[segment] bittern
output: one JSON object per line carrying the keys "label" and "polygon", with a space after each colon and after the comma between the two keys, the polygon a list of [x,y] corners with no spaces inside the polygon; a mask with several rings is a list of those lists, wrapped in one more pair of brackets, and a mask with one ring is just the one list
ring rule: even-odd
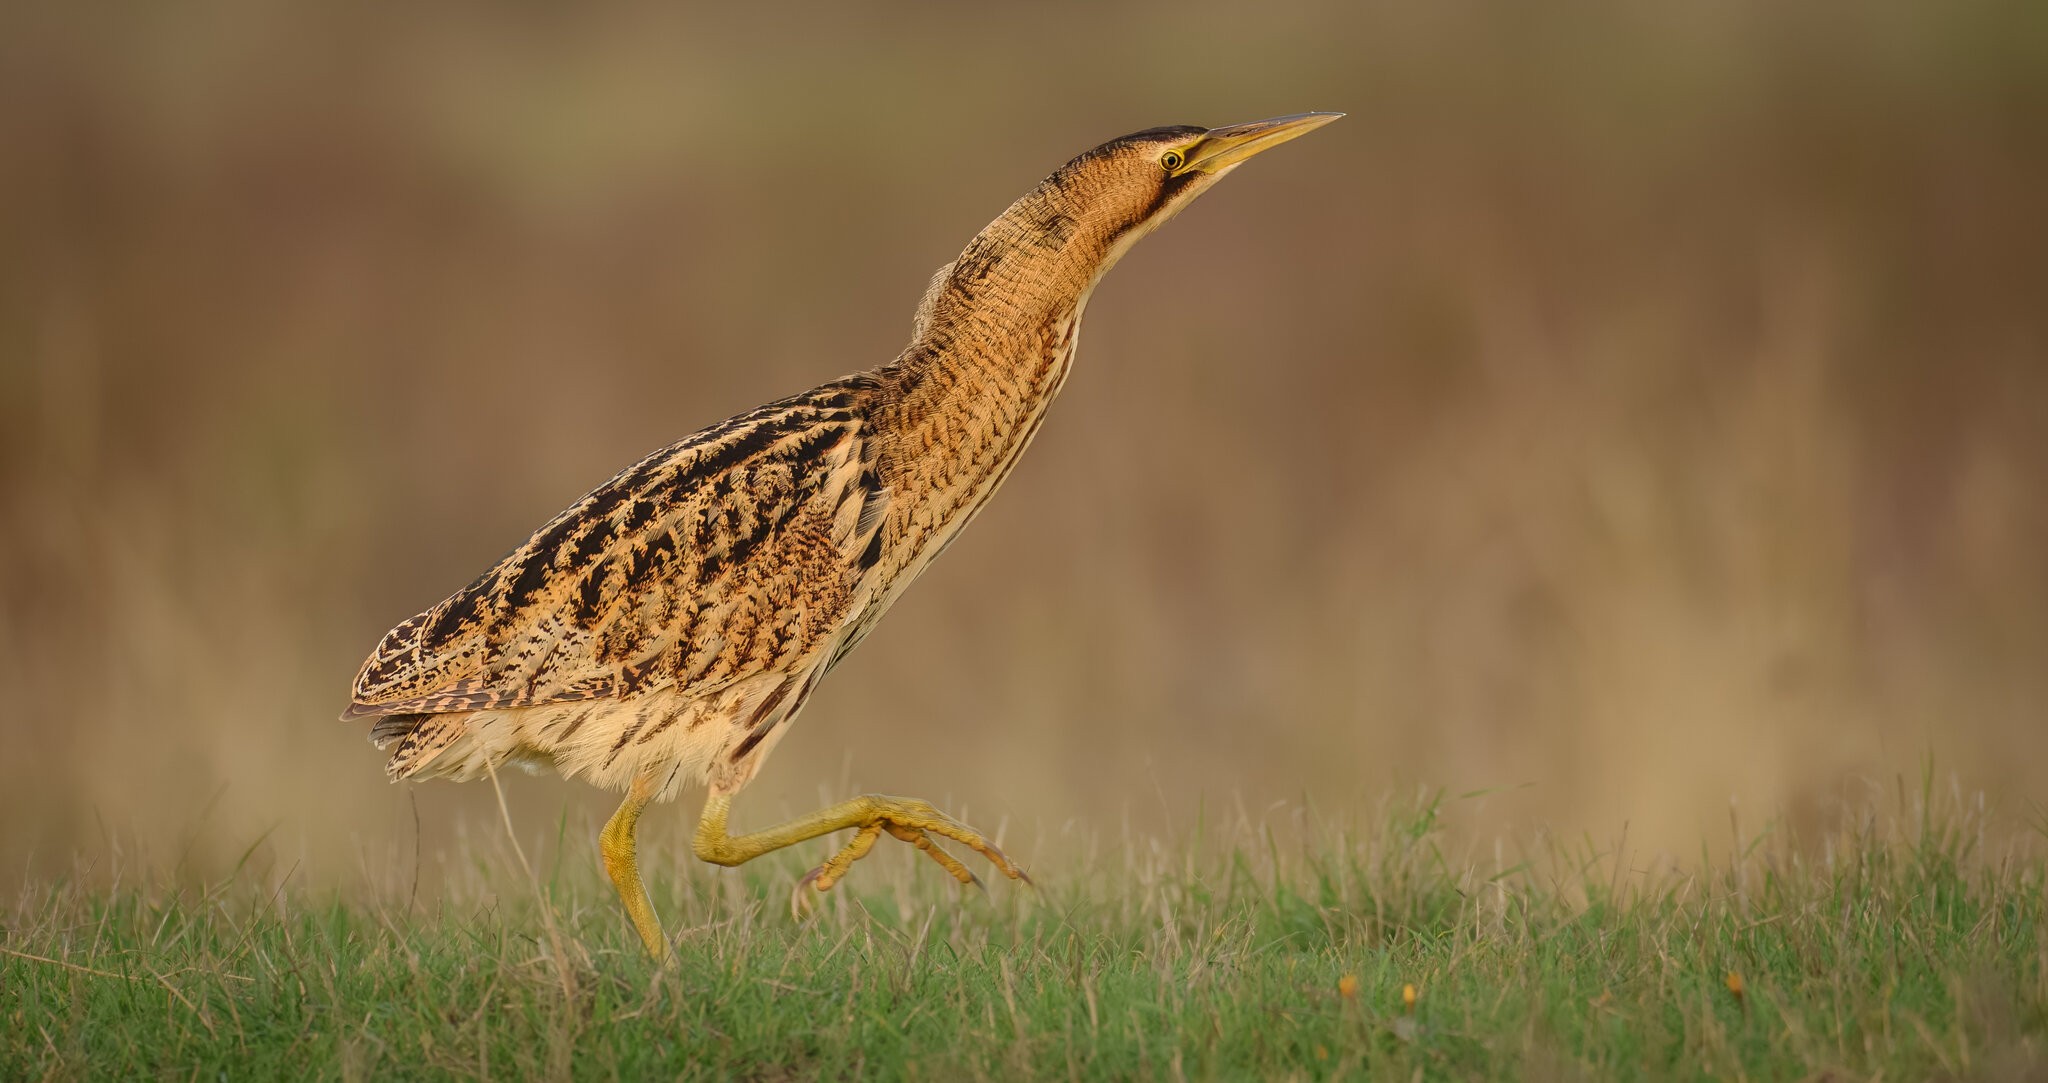
{"label": "bittern", "polygon": [[392,750],[386,770],[394,778],[477,779],[508,763],[548,769],[626,794],[599,836],[603,862],[648,953],[661,958],[668,947],[641,881],[634,839],[643,808],[697,781],[709,789],[693,843],[700,859],[727,866],[846,828],[853,838],[795,887],[827,891],[885,834],[916,846],[964,884],[976,877],[933,838],[960,843],[1017,880],[1025,874],[982,834],[924,802],[869,794],[762,831],[730,835],[728,811],[827,673],[848,656],[919,573],[971,521],[1013,469],[1068,375],[1085,305],[1098,281],[1130,247],[1247,159],[1342,115],[1311,113],[1221,128],[1161,127],[1111,140],[1072,159],[1011,205],[934,276],[916,312],[911,343],[895,360],[734,417],[657,451],[584,496],[465,588],[389,631],[359,671],[345,719],[374,718],[371,741]]}

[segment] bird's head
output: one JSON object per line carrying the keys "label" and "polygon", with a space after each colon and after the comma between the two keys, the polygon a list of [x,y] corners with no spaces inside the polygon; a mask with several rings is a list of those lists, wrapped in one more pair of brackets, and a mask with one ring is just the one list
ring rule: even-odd
{"label": "bird's head", "polygon": [[1117,252],[1163,223],[1247,159],[1341,117],[1343,113],[1314,112],[1210,129],[1190,125],[1156,128],[1115,139],[1078,156],[1048,180],[1088,217]]}
{"label": "bird's head", "polygon": [[915,320],[916,336],[963,318],[1012,327],[1030,323],[1019,312],[1072,310],[1084,305],[1095,284],[1134,242],[1154,229],[1247,159],[1343,116],[1322,111],[1212,129],[1188,126],[1151,129],[1112,140],[1077,156],[1025,195],[982,231],[934,279]]}

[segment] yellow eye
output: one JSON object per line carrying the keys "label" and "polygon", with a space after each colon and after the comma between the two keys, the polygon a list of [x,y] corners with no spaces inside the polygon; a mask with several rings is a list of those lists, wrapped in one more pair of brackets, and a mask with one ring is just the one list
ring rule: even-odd
{"label": "yellow eye", "polygon": [[1179,169],[1184,163],[1184,156],[1179,151],[1168,151],[1160,158],[1160,163],[1165,170],[1170,173]]}

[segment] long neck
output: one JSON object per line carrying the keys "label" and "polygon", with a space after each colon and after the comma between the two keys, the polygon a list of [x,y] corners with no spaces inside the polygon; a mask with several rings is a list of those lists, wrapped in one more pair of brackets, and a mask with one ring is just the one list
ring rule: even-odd
{"label": "long neck", "polygon": [[918,309],[914,341],[901,362],[911,370],[951,365],[1001,369],[1037,363],[1028,354],[1041,329],[1077,316],[1091,291],[1121,248],[1113,225],[1102,221],[1073,179],[1056,173],[1017,201],[969,242],[958,258],[939,272]]}
{"label": "long neck", "polygon": [[950,537],[994,491],[1022,453],[1063,381],[1073,353],[1082,309],[1097,280],[1124,247],[1116,233],[1087,212],[1087,204],[1057,174],[1020,199],[969,243],[958,259],[939,271],[918,310],[913,341],[899,359],[879,373],[891,391],[878,417],[885,469],[899,498],[892,511],[909,543],[906,560],[917,563],[929,543]]}

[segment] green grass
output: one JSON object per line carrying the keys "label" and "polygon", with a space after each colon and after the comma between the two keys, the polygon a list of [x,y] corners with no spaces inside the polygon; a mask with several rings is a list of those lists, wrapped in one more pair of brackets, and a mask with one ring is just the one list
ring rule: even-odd
{"label": "green grass", "polygon": [[1170,841],[1127,839],[1046,867],[1036,893],[994,884],[986,900],[958,896],[937,871],[900,852],[871,858],[803,924],[791,921],[783,900],[800,856],[731,875],[658,853],[657,902],[678,939],[676,964],[661,970],[643,961],[583,846],[571,845],[531,882],[509,850],[478,844],[437,910],[408,905],[406,889],[323,894],[230,879],[207,890],[135,883],[30,885],[0,919],[0,1078],[395,1078],[447,1076],[617,1078],[1617,1078],[2010,1077],[2048,1071],[2048,952],[2040,823],[2001,823],[1975,803],[1922,790],[1855,813],[1821,839],[1768,828],[1725,857],[1654,861],[1581,842],[1506,853],[1452,844],[1435,797],[1387,808],[1369,827],[1339,829],[1296,814],[1271,831],[1241,818]]}

